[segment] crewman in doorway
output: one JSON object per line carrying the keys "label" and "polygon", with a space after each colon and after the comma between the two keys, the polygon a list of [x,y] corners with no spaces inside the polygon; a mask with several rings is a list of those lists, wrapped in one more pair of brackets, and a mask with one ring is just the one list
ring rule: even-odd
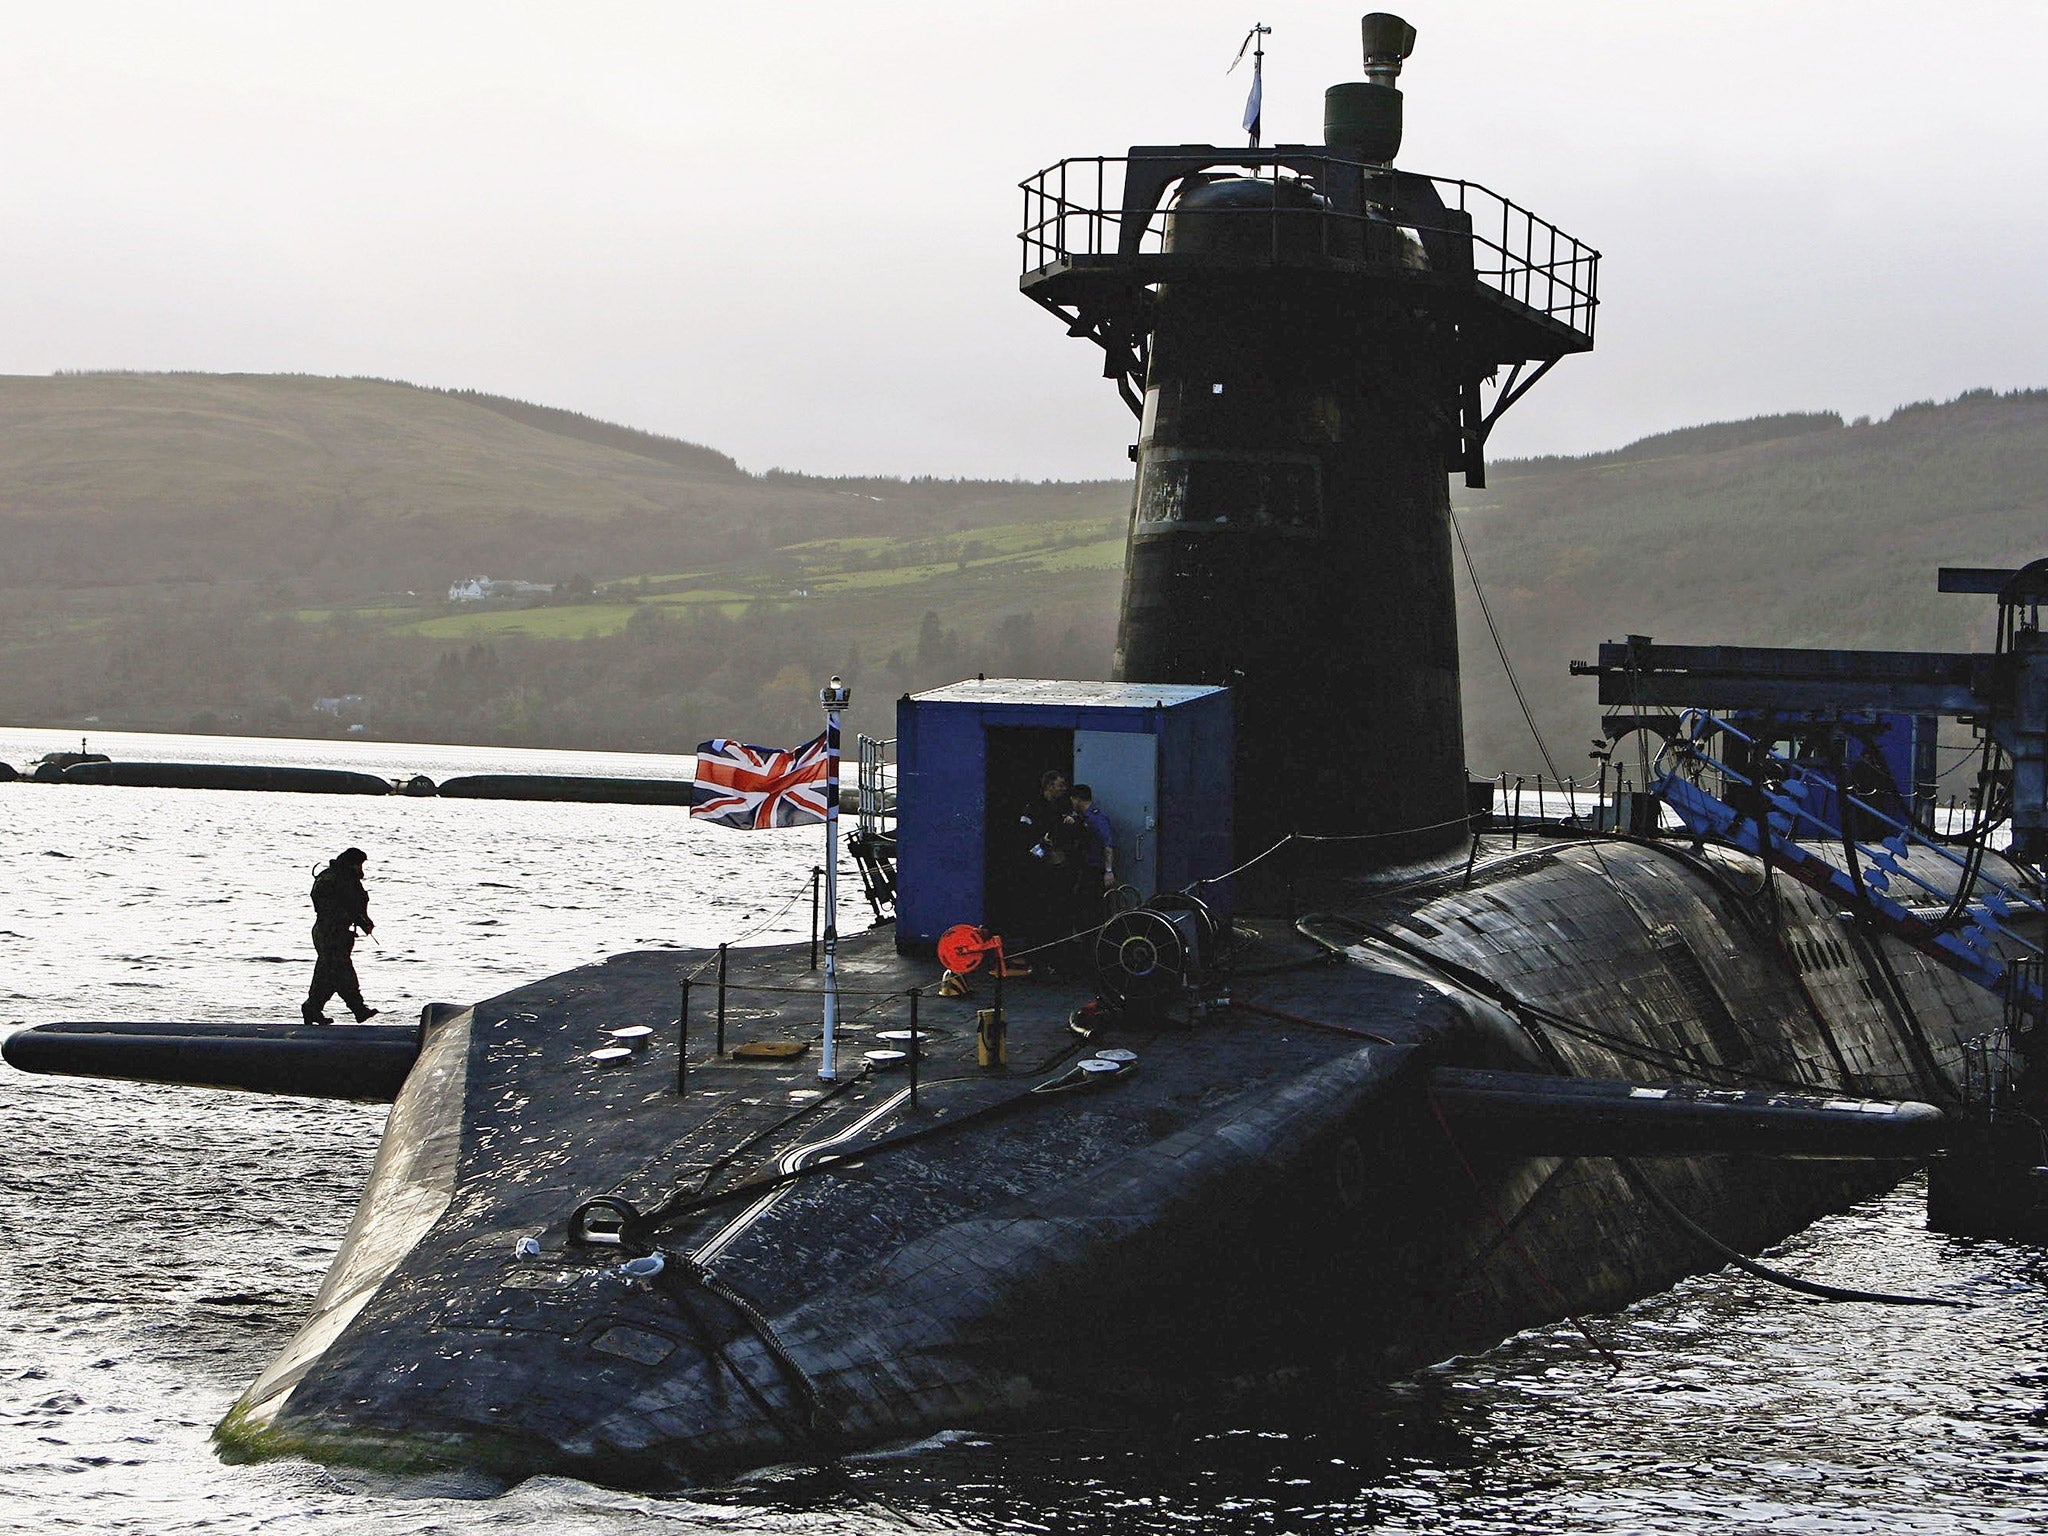
{"label": "crewman in doorway", "polygon": [[1114,885],[1114,834],[1107,817],[1095,803],[1090,785],[1077,783],[1071,787],[1070,800],[1076,819],[1080,845],[1074,890],[1074,927],[1077,932],[1092,928],[1103,921],[1104,893]]}
{"label": "crewman in doorway", "polygon": [[1026,804],[1018,820],[1018,842],[1021,852],[1020,890],[1024,897],[1024,932],[1013,935],[1015,949],[1035,948],[1067,933],[1073,883],[1080,850],[1081,828],[1068,795],[1068,779],[1063,771],[1049,768],[1041,776],[1039,794]]}
{"label": "crewman in doorway", "polygon": [[362,877],[367,854],[358,847],[347,848],[316,874],[310,894],[316,915],[312,933],[316,954],[316,964],[308,997],[302,1007],[302,1019],[310,1025],[333,1022],[323,1011],[329,999],[338,994],[360,1024],[378,1015],[379,1011],[365,1005],[351,957],[357,929],[369,936],[375,929],[367,908],[367,894]]}

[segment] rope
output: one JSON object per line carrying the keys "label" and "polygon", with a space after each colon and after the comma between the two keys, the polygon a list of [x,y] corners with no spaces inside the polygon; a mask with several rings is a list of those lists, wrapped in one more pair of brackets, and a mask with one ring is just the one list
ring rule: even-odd
{"label": "rope", "polygon": [[1475,568],[1459,520],[1454,516],[1448,520],[1463,555],[1466,570],[1490,637],[1504,668],[1509,684],[1541,757],[1554,778],[1562,778],[1535,721],[1533,713],[1519,682]]}
{"label": "rope", "polygon": [[1726,1244],[1685,1213],[1673,1200],[1644,1175],[1633,1159],[1618,1157],[1615,1161],[1633,1187],[1650,1199],[1673,1223],[1731,1265],[1750,1275],[1791,1290],[1829,1301],[1967,1308],[1969,1303],[1955,1299],[1856,1290],[1805,1280],[1764,1265]]}
{"label": "rope", "polygon": [[[774,983],[755,983],[728,979],[726,984],[728,992],[739,991],[757,993],[819,997],[825,995],[822,983],[815,987],[786,985]],[[851,988],[841,985],[835,989],[840,997],[908,998],[910,987],[888,990]]]}
{"label": "rope", "polygon": [[[1437,971],[1449,980],[1503,1007],[1515,1018],[1545,1058],[1566,1075],[1572,1075],[1543,1030],[1550,1028],[1623,1057],[1665,1070],[1680,1078],[1725,1085],[1757,1084],[1800,1094],[1812,1091],[1814,1084],[1749,1070],[1721,1066],[1619,1036],[1528,1001],[1481,973],[1368,924],[1338,917],[1365,937],[1387,946]],[[1313,914],[1298,921],[1297,930],[1318,943],[1330,943],[1304,926],[1322,915]]]}
{"label": "rope", "polygon": [[1341,1034],[1393,1047],[1399,1043],[1385,1036],[1352,1026],[1302,1016],[1243,999],[1234,999],[1229,1005],[1233,1010],[1247,1012],[1281,1021]]}
{"label": "rope", "polygon": [[[1182,888],[1182,894],[1194,894],[1200,887],[1232,878],[1281,850],[1291,842],[1338,843],[1378,841],[1469,824],[1469,817],[1464,816],[1417,826],[1372,833],[1334,834],[1289,833],[1244,863],[1218,875],[1201,877]],[[1114,916],[1088,928],[1076,930],[1026,949],[1006,953],[1007,959],[1022,959],[1098,934],[1115,920]],[[727,990],[823,997],[824,988],[727,980]],[[808,880],[782,907],[727,946],[737,945],[767,929],[809,892]],[[908,998],[910,987],[885,991],[842,987],[835,988],[839,996],[863,996],[881,999]],[[716,961],[715,949],[685,974],[693,982]]]}
{"label": "rope", "polygon": [[733,1359],[723,1341],[717,1338],[698,1312],[683,1282],[698,1278],[684,1271],[681,1266],[690,1262],[679,1255],[664,1252],[665,1267],[654,1282],[655,1288],[670,1300],[689,1325],[699,1345],[730,1374],[763,1417],[772,1424],[794,1445],[813,1439],[809,1426],[799,1423],[793,1427]]}
{"label": "rope", "polygon": [[1232,878],[1259,863],[1293,842],[1324,843],[1368,842],[1407,837],[1455,826],[1470,826],[1470,815],[1464,815],[1431,823],[1378,832],[1342,834],[1289,833],[1247,861],[1218,875],[1201,877],[1182,889],[1184,894],[1192,894],[1200,887]]}
{"label": "rope", "polygon": [[1461,815],[1456,817],[1436,822],[1383,832],[1347,834],[1289,834],[1294,839],[1311,842],[1348,842],[1373,841],[1414,835],[1418,833],[1450,827],[1470,825],[1470,815]]}
{"label": "rope", "polygon": [[1609,1363],[1615,1373],[1619,1373],[1623,1367],[1621,1359],[1573,1310],[1542,1270],[1491,1197],[1456,1138],[1435,1096],[1430,1094],[1428,1100],[1433,1114],[1447,1141],[1478,1197],[1500,1229],[1503,1240],[1514,1249],[1532,1276],[1559,1310]]}
{"label": "rope", "polygon": [[1190,895],[1204,885],[1218,883],[1231,878],[1254,866],[1294,841],[1311,839],[1301,834],[1289,833],[1261,852],[1238,866],[1219,875],[1199,878],[1183,889]]}
{"label": "rope", "polygon": [[[829,1153],[803,1167],[738,1184],[715,1192],[684,1199],[680,1193],[643,1215],[622,1198],[606,1197],[584,1203],[577,1214],[599,1205],[621,1216],[621,1245],[636,1244],[644,1251],[652,1251],[652,1233],[680,1223],[706,1210],[754,1199],[798,1181],[839,1171],[843,1165],[955,1133],[970,1126],[994,1120],[1051,1096],[1039,1093],[1036,1086],[925,1127],[855,1147]],[[576,1232],[576,1216],[571,1217],[571,1235]],[[1066,1049],[1068,1053],[1080,1047],[1078,1040]],[[1047,1066],[1060,1060],[1057,1053]]]}
{"label": "rope", "polygon": [[[1853,1290],[1806,1281],[1762,1265],[1724,1243],[1685,1214],[1626,1157],[1615,1160],[1632,1183],[1675,1222],[1731,1265],[1766,1281],[1827,1300],[1865,1302],[1890,1305],[1932,1305],[1960,1307],[1968,1304],[1956,1300]],[[1622,1041],[1521,1000],[1505,988],[1468,969],[1359,923],[1361,932],[1419,960],[1457,982],[1477,990],[1508,1008],[1531,1031],[1539,1046],[1545,1045],[1540,1030],[1531,1028],[1537,1019],[1569,1033],[1598,1040],[1611,1050],[1656,1064],[1650,1053],[1629,1049]],[[1466,1161],[1433,1095],[1430,1104],[1461,1162]],[[1811,1086],[1748,1074],[1748,1080],[1759,1081],[1797,1091],[1805,1091]],[[1310,920],[1304,917],[1296,927],[1317,943],[1329,943],[1303,926]],[[1702,1063],[1686,1063],[1683,1069],[1694,1075],[1702,1075]],[[1503,1225],[1503,1232],[1526,1257],[1526,1253]],[[1546,1048],[1544,1054],[1555,1056],[1555,1047]],[[1477,1182],[1468,1162],[1465,1170]],[[1672,1066],[1668,1058],[1662,1065]]]}
{"label": "rope", "polygon": [[[1201,887],[1233,878],[1278,852],[1292,842],[1333,843],[1367,842],[1405,837],[1454,826],[1466,826],[1471,823],[1468,815],[1437,822],[1380,832],[1344,834],[1315,834],[1290,832],[1247,861],[1218,875],[1201,877],[1181,888],[1181,894],[1194,895]],[[1099,933],[1116,920],[1114,916],[1101,923],[1020,951],[1006,952],[1007,958],[1020,959]]]}
{"label": "rope", "polygon": [[800,1120],[812,1115],[867,1078],[870,1071],[864,1066],[859,1072],[781,1118],[747,1136],[706,1168],[691,1194],[692,1198],[704,1194],[717,1177],[755,1145]]}
{"label": "rope", "polygon": [[[726,942],[724,947],[737,946],[758,935],[776,922],[809,893],[810,881],[808,876],[804,883],[784,905],[760,923],[737,938]],[[692,970],[686,973],[689,979],[694,980],[716,959],[717,946]]]}
{"label": "rope", "polygon": [[732,1308],[750,1328],[803,1398],[805,1407],[804,1426],[808,1437],[815,1441],[821,1438],[827,1416],[822,1397],[816,1384],[779,1338],[768,1320],[749,1298],[704,1266],[682,1254],[667,1255],[667,1262],[680,1267],[682,1276],[694,1282]]}

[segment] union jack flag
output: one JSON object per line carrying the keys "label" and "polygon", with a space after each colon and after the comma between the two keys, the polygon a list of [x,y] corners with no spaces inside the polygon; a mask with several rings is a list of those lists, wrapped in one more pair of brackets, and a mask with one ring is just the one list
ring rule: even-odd
{"label": "union jack flag", "polygon": [[825,735],[788,752],[721,738],[703,742],[698,747],[691,816],[742,829],[768,829],[820,823],[826,819],[826,795],[829,764]]}

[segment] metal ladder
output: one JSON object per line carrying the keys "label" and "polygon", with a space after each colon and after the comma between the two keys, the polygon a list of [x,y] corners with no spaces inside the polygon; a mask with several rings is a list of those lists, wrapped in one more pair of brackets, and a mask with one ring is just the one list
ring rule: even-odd
{"label": "metal ladder", "polygon": [[895,740],[873,738],[861,733],[858,737],[857,824],[847,841],[864,889],[878,922],[891,919],[896,892],[894,783],[890,756]]}

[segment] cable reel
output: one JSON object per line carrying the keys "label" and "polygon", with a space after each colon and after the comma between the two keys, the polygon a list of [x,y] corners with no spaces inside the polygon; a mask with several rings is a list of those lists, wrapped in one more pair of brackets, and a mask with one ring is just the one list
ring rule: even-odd
{"label": "cable reel", "polygon": [[985,957],[993,953],[1001,970],[1004,962],[1002,938],[972,924],[960,923],[947,928],[937,941],[937,955],[948,973],[966,975],[978,969]]}
{"label": "cable reel", "polygon": [[1199,986],[1205,966],[1213,962],[1219,948],[1220,928],[1207,906],[1194,896],[1162,892],[1145,905],[1113,916],[1096,935],[1094,959],[1098,988],[1102,995],[1128,1009],[1151,1012],[1162,1010]]}

